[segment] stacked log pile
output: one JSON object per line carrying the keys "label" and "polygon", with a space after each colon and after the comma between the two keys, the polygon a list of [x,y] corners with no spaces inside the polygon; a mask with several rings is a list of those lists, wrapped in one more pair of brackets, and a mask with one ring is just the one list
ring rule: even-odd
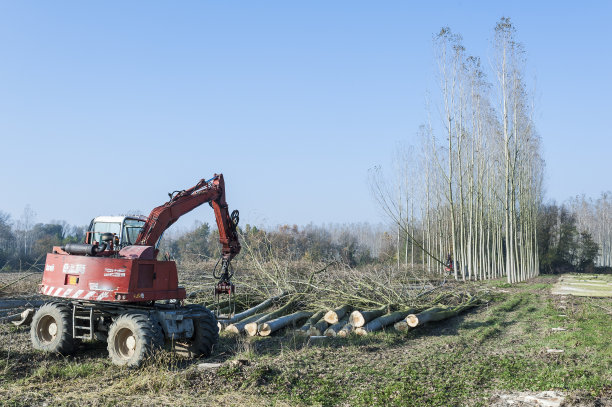
{"label": "stacked log pile", "polygon": [[312,336],[345,337],[350,334],[365,335],[393,326],[397,331],[405,331],[435,321],[440,321],[455,316],[468,309],[478,305],[478,299],[470,297],[456,305],[449,305],[439,304],[433,307],[400,308],[391,304],[372,309],[357,309],[348,304],[344,304],[334,308],[321,310],[309,309],[303,309],[304,303],[299,295],[288,296],[284,294],[269,299],[234,316],[220,325],[220,329],[237,334],[246,334],[250,336],[268,336],[285,328],[294,327],[296,335]]}
{"label": "stacked log pile", "polygon": [[349,322],[349,315],[345,315],[341,320],[332,325],[324,331],[324,335],[326,336],[333,337],[337,336],[338,332],[346,326]]}

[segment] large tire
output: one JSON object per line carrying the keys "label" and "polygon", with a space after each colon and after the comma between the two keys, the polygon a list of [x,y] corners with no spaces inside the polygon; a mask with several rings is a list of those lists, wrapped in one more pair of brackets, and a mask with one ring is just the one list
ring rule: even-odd
{"label": "large tire", "polygon": [[121,315],[111,324],[107,340],[109,356],[114,364],[122,366],[136,367],[140,365],[146,357],[163,344],[163,335],[157,322],[152,320],[148,314],[129,312]]}
{"label": "large tire", "polygon": [[58,303],[46,303],[37,310],[33,317],[30,332],[33,348],[47,352],[54,352],[62,354],[68,354],[74,352],[74,345],[71,310],[68,306]]}
{"label": "large tire", "polygon": [[211,355],[213,348],[217,343],[219,339],[219,335],[217,321],[213,313],[205,307],[200,305],[190,305],[186,306],[190,311],[203,314],[201,317],[193,319],[194,327],[194,335],[186,340],[179,340],[175,343],[174,350],[180,355],[193,358],[196,357],[207,357]]}

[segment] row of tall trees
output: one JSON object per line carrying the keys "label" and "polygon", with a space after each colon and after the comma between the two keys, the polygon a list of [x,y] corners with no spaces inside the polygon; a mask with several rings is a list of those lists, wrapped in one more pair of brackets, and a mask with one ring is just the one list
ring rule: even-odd
{"label": "row of tall trees", "polygon": [[400,149],[396,159],[396,178],[390,183],[381,182],[384,176],[380,169],[373,172],[372,184],[375,195],[386,212],[397,225],[397,261],[414,264],[418,260],[424,267],[443,271],[446,261],[452,259],[454,277],[458,279],[485,279],[506,276],[511,283],[535,276],[538,272],[537,211],[542,199],[543,162],[540,153],[540,140],[535,130],[532,115],[533,110],[525,78],[525,54],[522,46],[516,39],[516,30],[508,18],[502,18],[495,26],[492,61],[494,82],[490,82],[479,58],[468,54],[460,36],[445,27],[434,38],[440,90],[438,106],[439,120],[433,120],[431,107],[428,122],[419,128],[419,148],[405,147]]}

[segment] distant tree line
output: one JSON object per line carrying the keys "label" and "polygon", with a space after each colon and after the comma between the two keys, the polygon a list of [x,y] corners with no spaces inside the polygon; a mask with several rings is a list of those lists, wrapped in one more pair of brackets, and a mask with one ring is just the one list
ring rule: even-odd
{"label": "distant tree line", "polygon": [[[243,255],[249,251],[257,252],[263,260],[276,257],[297,261],[338,261],[352,266],[356,266],[376,261],[394,261],[395,244],[385,225],[357,224],[332,224],[317,226],[312,224],[302,227],[295,225],[283,225],[272,228],[264,228],[248,225],[239,229],[240,239],[243,246]],[[59,246],[74,242],[84,242],[86,226],[73,226],[64,221],[52,221],[48,223],[35,222],[36,214],[28,205],[19,219],[14,219],[7,213],[0,211],[0,270],[27,268],[34,263],[44,263],[46,254],[50,252],[53,246]],[[159,246],[161,254],[168,253],[178,261],[217,259],[220,255],[219,232],[207,223],[202,223],[190,231],[178,235],[166,234]]]}
{"label": "distant tree line", "polygon": [[[386,261],[393,255],[395,248],[389,235],[382,226],[375,226],[363,224],[315,226],[311,224],[304,227],[293,225],[283,225],[268,229],[247,224],[244,228],[240,228],[239,233],[244,256],[247,252],[255,253],[264,260],[279,256],[286,260],[303,261],[339,261],[351,266],[356,266],[382,260]],[[166,238],[159,250],[165,251],[178,260],[198,260],[215,259],[220,256],[219,234],[217,230],[212,230],[208,223],[202,223],[193,230],[175,238]]]}
{"label": "distant tree line", "polygon": [[72,242],[81,242],[84,238],[86,226],[73,226],[64,221],[52,221],[48,223],[36,223],[34,211],[28,205],[19,219],[13,220],[9,214],[0,211],[0,269],[14,269],[27,268],[36,263],[44,263],[46,253],[50,252],[53,246],[57,246]]}
{"label": "distant tree line", "polygon": [[595,266],[612,268],[612,192],[608,191],[601,194],[598,199],[587,198],[583,196],[576,197],[569,200],[569,209],[575,214],[577,227],[581,230],[588,232],[594,241],[599,247],[599,251],[595,261]]}
{"label": "distant tree line", "polygon": [[[399,240],[391,227],[365,223],[316,225],[310,224],[305,226],[283,225],[272,228],[263,228],[247,224],[238,230],[243,248],[242,256],[254,254],[263,261],[281,258],[288,261],[310,261],[319,262],[338,261],[353,267],[373,263],[396,264],[400,262],[407,266],[426,265],[430,260],[423,250],[415,249],[415,242],[422,245],[428,235],[427,224],[415,222],[407,224],[416,240],[409,239],[402,233]],[[609,193],[605,193],[596,201],[583,197],[570,199],[565,205],[543,204],[539,206],[536,231],[540,273],[557,273],[570,271],[589,272],[598,267],[611,267],[612,255],[612,204]],[[27,268],[32,264],[44,262],[45,256],[53,247],[84,240],[86,227],[69,225],[66,221],[36,222],[34,212],[28,205],[19,219],[14,219],[7,213],[0,211],[0,269],[14,269]],[[202,223],[186,233],[176,235],[166,234],[160,245],[161,254],[167,252],[178,261],[194,261],[216,259],[220,256],[219,232],[207,223]]]}
{"label": "distant tree line", "polygon": [[538,217],[538,243],[541,272],[546,273],[579,272],[593,272],[600,252],[600,246],[593,238],[592,234],[584,225],[580,225],[579,220],[580,216],[571,200],[569,204],[559,206],[555,204],[541,205]]}

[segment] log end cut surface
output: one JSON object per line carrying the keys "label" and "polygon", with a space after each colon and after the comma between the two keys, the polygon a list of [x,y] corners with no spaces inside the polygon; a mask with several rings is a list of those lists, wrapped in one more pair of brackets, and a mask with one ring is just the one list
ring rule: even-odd
{"label": "log end cut surface", "polygon": [[405,320],[407,323],[409,327],[415,327],[418,325],[419,321],[418,317],[416,315],[412,314],[411,314],[407,316]]}
{"label": "log end cut surface", "polygon": [[365,323],[365,319],[360,311],[353,311],[350,315],[349,321],[353,327],[361,327],[366,324]]}
{"label": "log end cut surface", "polygon": [[314,327],[311,327],[308,331],[308,336],[321,336],[321,332],[318,328]]}
{"label": "log end cut surface", "polygon": [[249,336],[253,336],[257,335],[258,325],[256,322],[251,322],[253,323],[246,324],[245,329]]}
{"label": "log end cut surface", "polygon": [[326,336],[330,337],[334,337],[338,334],[333,329],[329,328],[324,332],[325,337]]}
{"label": "log end cut surface", "polygon": [[269,336],[272,332],[270,325],[268,323],[264,323],[260,325],[259,324],[258,332],[260,336]]}
{"label": "log end cut surface", "polygon": [[368,334],[367,330],[363,327],[357,327],[354,331],[357,335],[364,336]]}
{"label": "log end cut surface", "polygon": [[324,319],[327,323],[332,324],[334,324],[338,322],[338,317],[337,313],[333,310],[329,310],[324,316]]}
{"label": "log end cut surface", "polygon": [[405,320],[395,323],[394,326],[395,330],[402,332],[408,330],[409,327],[407,322]]}

